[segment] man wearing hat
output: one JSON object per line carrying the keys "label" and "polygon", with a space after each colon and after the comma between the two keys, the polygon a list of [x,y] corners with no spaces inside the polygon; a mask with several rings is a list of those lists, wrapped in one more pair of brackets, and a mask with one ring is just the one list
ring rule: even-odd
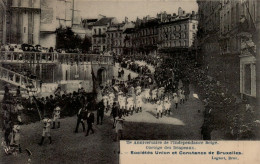
{"label": "man wearing hat", "polygon": [[78,129],[80,122],[82,124],[83,132],[85,131],[85,125],[84,121],[86,118],[87,113],[88,113],[86,109],[86,106],[85,106],[81,108],[80,109],[77,114],[77,123],[76,128],[74,132],[77,133],[78,133]]}
{"label": "man wearing hat", "polygon": [[54,107],[53,116],[53,125],[52,129],[56,129],[55,128],[56,121],[58,123],[58,127],[56,128],[60,128],[60,119],[59,121],[60,117],[60,111],[61,109],[57,104],[55,108]]}
{"label": "man wearing hat", "polygon": [[99,120],[101,120],[101,126],[103,122],[104,112],[104,107],[105,109],[104,103],[105,102],[101,101],[97,104],[97,125],[99,125]]}
{"label": "man wearing hat", "polygon": [[116,102],[114,102],[113,105],[112,110],[110,115],[112,115],[114,120],[113,124],[113,128],[115,128],[116,117],[118,116],[118,112],[119,112],[118,108],[116,104]]}
{"label": "man wearing hat", "polygon": [[91,130],[93,135],[94,132],[93,127],[95,117],[93,112],[92,111],[88,111],[87,118],[87,123],[88,127],[87,132],[85,136],[88,136],[89,135],[89,131]]}
{"label": "man wearing hat", "polygon": [[39,144],[41,146],[43,143],[46,135],[49,139],[49,142],[51,145],[52,141],[50,133],[51,119],[50,119],[46,117],[41,121],[44,123],[42,136],[41,141]]}

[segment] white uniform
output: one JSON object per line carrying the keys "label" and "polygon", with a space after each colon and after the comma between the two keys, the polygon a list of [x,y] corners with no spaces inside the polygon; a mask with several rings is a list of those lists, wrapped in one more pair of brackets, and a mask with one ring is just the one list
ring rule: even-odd
{"label": "white uniform", "polygon": [[152,98],[153,100],[157,98],[157,89],[154,89],[152,92]]}
{"label": "white uniform", "polygon": [[175,104],[179,103],[179,99],[176,93],[174,93],[173,96],[173,101]]}
{"label": "white uniform", "polygon": [[144,94],[146,99],[150,99],[150,89],[145,89],[144,93],[146,94]]}
{"label": "white uniform", "polygon": [[109,96],[105,95],[102,97],[104,104],[105,108],[107,108],[108,102],[108,97]]}
{"label": "white uniform", "polygon": [[61,111],[60,107],[56,107],[54,110],[53,115],[53,122],[59,121],[58,120],[60,117],[60,109]]}
{"label": "white uniform", "polygon": [[169,100],[168,99],[168,98],[164,100],[164,108],[167,112],[170,108],[171,104]]}
{"label": "white uniform", "polygon": [[120,108],[121,109],[125,109],[125,97],[123,96],[119,96],[118,99],[119,104]]}
{"label": "white uniform", "polygon": [[44,121],[43,122],[44,124],[42,136],[45,137],[46,136],[50,137],[50,133],[51,119],[46,118],[42,120]]}
{"label": "white uniform", "polygon": [[21,115],[23,109],[24,109],[22,105],[18,104],[17,104],[15,108],[15,112],[17,112],[18,113],[17,118],[17,120],[21,123],[22,122]]}
{"label": "white uniform", "polygon": [[138,86],[136,88],[136,93],[138,96],[141,92],[141,88],[142,87]]}
{"label": "white uniform", "polygon": [[13,130],[13,135],[12,140],[14,141],[11,141],[13,144],[18,145],[20,144],[20,129],[21,129],[20,125],[14,125]]}
{"label": "white uniform", "polygon": [[163,105],[161,101],[157,101],[157,109],[156,107],[157,113],[162,113],[163,109]]}
{"label": "white uniform", "polygon": [[114,93],[110,93],[109,96],[108,103],[111,108],[113,105],[115,96]]}
{"label": "white uniform", "polygon": [[139,96],[136,96],[136,106],[137,108],[142,107],[142,99],[141,95],[137,95]]}
{"label": "white uniform", "polygon": [[133,97],[128,97],[127,100],[127,109],[128,111],[132,110],[134,104],[133,103]]}

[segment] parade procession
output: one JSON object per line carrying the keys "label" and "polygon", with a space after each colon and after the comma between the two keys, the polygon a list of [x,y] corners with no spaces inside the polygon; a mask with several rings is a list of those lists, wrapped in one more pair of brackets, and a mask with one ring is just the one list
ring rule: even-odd
{"label": "parade procession", "polygon": [[[142,10],[141,6],[125,2],[117,2],[129,6],[132,10],[114,12],[119,8],[115,2],[107,2],[114,5],[101,5],[97,2],[90,0],[1,0],[0,13],[0,84],[1,148],[0,163],[118,163],[120,151],[120,140],[258,140],[260,136],[259,132],[260,120],[257,101],[258,91],[256,70],[259,66],[255,64],[259,49],[256,45],[254,36],[256,32],[253,19],[257,17],[251,14],[260,2],[251,0],[248,7],[243,1],[236,2],[244,13],[243,18],[237,18],[236,23],[239,28],[233,28],[236,38],[227,34],[231,26],[224,26],[232,23],[206,14],[209,8],[218,8],[213,15],[225,16],[224,9],[236,4],[232,1],[229,5],[221,1],[213,1],[209,3],[199,0],[187,3],[179,2],[183,6],[173,7],[177,2],[156,1],[150,5],[161,6],[156,12],[149,8],[150,15],[131,12],[137,10]],[[106,15],[98,14],[88,6],[90,2]],[[234,44],[231,40],[239,37],[241,42]],[[145,4],[150,2],[140,1]]]}

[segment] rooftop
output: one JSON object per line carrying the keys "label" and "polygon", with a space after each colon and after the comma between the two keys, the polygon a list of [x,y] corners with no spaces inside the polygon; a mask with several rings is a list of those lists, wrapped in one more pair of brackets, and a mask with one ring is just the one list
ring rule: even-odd
{"label": "rooftop", "polygon": [[106,17],[102,18],[93,24],[93,26],[103,26],[108,24],[112,22],[111,21],[115,18],[113,17]]}

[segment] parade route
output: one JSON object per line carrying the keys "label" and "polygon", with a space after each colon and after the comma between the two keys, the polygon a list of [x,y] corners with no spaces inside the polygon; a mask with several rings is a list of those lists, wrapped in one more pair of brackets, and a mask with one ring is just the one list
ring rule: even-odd
{"label": "parade route", "polygon": [[[22,126],[21,143],[23,153],[16,156],[11,155],[9,156],[4,155],[3,149],[1,152],[1,158],[4,163],[12,163],[16,164],[25,163],[28,158],[25,152],[25,148],[31,150],[33,154],[31,158],[33,163],[68,163],[68,161],[73,161],[73,163],[117,163],[117,160],[111,160],[114,159],[118,159],[119,143],[113,141],[115,135],[115,131],[112,127],[113,119],[110,115],[111,110],[107,113],[105,113],[104,121],[103,125],[96,125],[96,119],[94,126],[95,133],[85,137],[81,125],[77,134],[73,132],[76,125],[76,116],[61,119],[61,128],[52,130],[51,131],[53,142],[50,146],[46,138],[43,146],[39,146],[38,143],[40,141],[42,129],[42,124],[39,122]],[[200,100],[193,96],[193,91],[191,91],[190,98],[184,105],[180,105],[178,109],[171,110],[171,116],[164,116],[158,119],[156,117],[155,105],[149,103],[143,104],[143,109],[142,113],[135,113],[131,116],[125,117],[124,128],[124,139],[129,140],[147,140],[151,139],[156,140],[166,140],[185,139],[190,140],[194,139],[201,140],[200,129],[203,122],[203,117],[202,112],[198,114],[198,110],[203,108]]]}

